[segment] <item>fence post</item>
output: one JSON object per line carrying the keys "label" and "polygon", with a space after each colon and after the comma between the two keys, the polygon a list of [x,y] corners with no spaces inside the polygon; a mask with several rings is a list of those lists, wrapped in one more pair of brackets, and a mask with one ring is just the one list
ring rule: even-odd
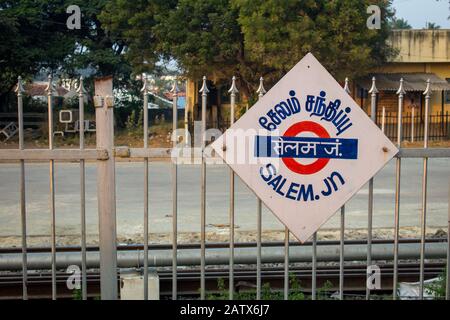
{"label": "fence post", "polygon": [[[229,278],[229,299],[233,301],[234,291],[234,252],[235,230],[235,178],[233,170],[230,167],[230,202],[229,213],[230,235],[230,247]],[[234,75],[232,78],[232,83],[231,87],[228,91],[230,94],[230,102],[231,106],[230,117],[230,127],[234,124],[235,114],[235,108],[236,96],[239,92],[236,86],[236,78]]]}
{"label": "fence post", "polygon": [[[257,279],[256,294],[256,300],[261,300],[261,290],[262,286],[261,277],[262,253],[261,255],[262,239],[262,201],[257,197],[257,240],[256,238],[257,246]],[[264,81],[263,77],[260,77],[260,83],[256,93],[258,93],[258,101],[262,98],[266,92],[264,85]]]}
{"label": "fence post", "polygon": [[95,81],[95,92],[94,103],[96,110],[96,130],[97,148],[107,149],[109,156],[108,161],[97,161],[97,182],[98,198],[99,230],[100,268],[101,300],[114,300],[118,298],[117,275],[117,262],[116,213],[115,190],[115,168],[113,152],[114,142],[113,111],[112,77],[108,77],[99,79]]}
{"label": "fence post", "polygon": [[[22,250],[22,276],[23,296],[23,300],[28,300],[28,280],[27,257],[27,222],[25,188],[25,164],[24,160],[20,160],[20,204],[21,226]],[[23,104],[23,96],[24,90],[22,82],[22,78],[19,76],[16,90],[17,96],[18,114],[19,136],[19,149],[22,150],[24,149],[24,137]]]}
{"label": "fence post", "polygon": [[[373,202],[374,178],[369,179],[368,200],[368,226],[367,249],[367,279],[371,273],[370,269],[369,269],[372,263],[372,241],[373,235],[372,237],[373,221]],[[375,77],[372,77],[372,85],[369,91],[371,95],[371,119],[376,125],[377,101],[377,95],[379,91],[376,86],[376,81]],[[370,290],[369,286],[366,286],[366,299],[369,300],[370,298]]]}
{"label": "fence post", "polygon": [[445,129],[447,132],[447,139],[450,139],[450,122],[448,120],[448,110],[445,114],[445,123],[446,127],[445,125],[446,129]]}
{"label": "fence post", "polygon": [[[394,216],[395,214],[394,225],[394,250],[393,283],[393,299],[396,300],[398,295],[397,291],[398,281],[398,268],[399,236],[400,222],[399,218],[400,214],[400,193],[401,165],[401,158],[398,157],[396,160],[396,176],[395,199],[395,209]],[[397,140],[397,148],[401,148],[402,134],[402,112],[405,92],[403,84],[403,78],[401,78],[399,88],[396,93],[398,96],[398,101]]]}

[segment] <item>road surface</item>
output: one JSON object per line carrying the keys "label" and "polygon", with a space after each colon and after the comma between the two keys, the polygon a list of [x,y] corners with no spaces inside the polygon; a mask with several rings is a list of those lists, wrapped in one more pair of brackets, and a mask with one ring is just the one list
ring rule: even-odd
{"label": "road surface", "polygon": [[[119,235],[130,237],[143,231],[143,163],[118,162],[116,166],[117,198],[117,222]],[[55,169],[57,235],[79,234],[80,230],[79,164],[74,163],[56,163]],[[28,235],[48,235],[50,230],[49,191],[48,164],[26,164],[26,186]],[[170,163],[150,163],[149,181],[150,202],[149,206],[150,222],[150,232],[169,232],[172,226],[171,213],[172,208]],[[200,167],[196,165],[181,165],[179,169],[178,187],[179,203],[179,232],[198,232],[200,228]],[[20,235],[19,191],[19,164],[0,164],[0,236]],[[428,215],[427,222],[429,226],[447,226],[450,165],[450,159],[429,159]],[[420,226],[422,159],[403,159],[402,164],[401,197],[401,212],[400,221],[402,226]],[[207,167],[207,218],[208,230],[214,230],[215,226],[228,223],[229,185],[229,177],[228,168],[222,164]],[[395,160],[391,160],[378,174],[375,179],[374,203],[374,227],[393,227],[394,217]],[[240,230],[256,230],[256,199],[250,190],[237,178],[236,193],[236,224]],[[96,186],[96,163],[87,163],[86,168],[86,194],[87,228],[89,234],[97,234],[98,228]],[[367,185],[346,204],[346,228],[365,228],[367,224],[368,191]],[[281,230],[283,225],[264,207],[263,214],[263,229],[268,230]],[[322,227],[327,228],[339,228],[339,215],[335,215]]]}

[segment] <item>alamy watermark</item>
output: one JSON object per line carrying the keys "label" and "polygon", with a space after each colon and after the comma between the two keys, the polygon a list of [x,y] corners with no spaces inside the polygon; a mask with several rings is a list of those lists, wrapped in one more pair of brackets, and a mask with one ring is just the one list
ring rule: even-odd
{"label": "alamy watermark", "polygon": [[81,289],[81,270],[79,266],[75,265],[71,265],[66,269],[66,273],[70,274],[70,275],[66,281],[66,285],[69,290],[72,290],[77,289],[77,290]]}
{"label": "alamy watermark", "polygon": [[66,25],[69,30],[76,30],[74,29],[80,30],[81,28],[81,10],[79,6],[77,5],[71,5],[67,7],[66,12],[66,13],[71,15],[66,19]]}
{"label": "alamy watermark", "polygon": [[371,15],[368,17],[366,22],[367,28],[372,30],[375,29],[381,29],[381,10],[379,6],[377,5],[370,5],[369,7],[368,5],[366,12]]}
{"label": "alamy watermark", "polygon": [[367,267],[367,279],[366,284],[368,289],[371,290],[380,290],[381,288],[381,270],[379,266],[375,265],[371,265]]}

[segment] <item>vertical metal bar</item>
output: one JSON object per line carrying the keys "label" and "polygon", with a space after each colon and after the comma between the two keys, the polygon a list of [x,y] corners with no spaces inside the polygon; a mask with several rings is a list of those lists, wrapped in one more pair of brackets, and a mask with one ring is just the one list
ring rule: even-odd
{"label": "vertical metal bar", "polygon": [[235,177],[234,173],[230,167],[230,208],[229,215],[230,233],[229,238],[230,236],[230,243],[229,248],[230,252],[229,269],[229,299],[233,301],[234,295],[234,240],[235,236],[234,231],[235,226],[234,207],[235,200],[234,196],[235,182]]}
{"label": "vertical metal bar", "polygon": [[[424,283],[424,268],[425,252],[426,230],[427,196],[427,187],[428,165],[428,159],[426,156],[423,160],[422,195],[421,227],[421,236],[420,259],[420,278],[419,299],[423,299]],[[424,92],[425,98],[424,131],[424,148],[428,148],[428,133],[429,111],[429,104],[431,96],[430,80],[428,78],[426,90]]]}
{"label": "vertical metal bar", "polygon": [[[367,249],[367,271],[366,276],[369,277],[369,269],[372,263],[372,240],[373,218],[373,198],[374,180],[372,177],[369,181],[368,194],[368,226]],[[374,76],[372,79],[372,86],[369,91],[371,95],[371,120],[376,124],[376,119],[377,105],[376,107],[377,99],[377,95],[378,91],[376,87],[376,80]],[[366,285],[366,300],[370,299],[370,288]]]}
{"label": "vertical metal bar", "polygon": [[[107,160],[101,161],[97,161],[97,179],[98,201],[99,223],[100,272],[101,300],[116,300],[118,296],[117,275],[117,251],[116,218],[115,183],[115,164],[114,157],[110,156]],[[95,94],[94,101],[96,109],[96,128],[97,148],[102,148],[108,151],[109,156],[113,154],[114,141],[113,106],[114,105],[112,83],[112,77],[96,80],[95,85]]]}
{"label": "vertical metal bar", "polygon": [[340,237],[340,257],[339,278],[339,296],[340,300],[344,300],[344,256],[345,234],[345,206],[344,204],[341,208],[341,212]]}
{"label": "vertical metal bar", "polygon": [[[177,191],[177,158],[172,159],[172,222],[172,300],[177,300],[177,234],[178,220],[177,216],[178,210],[177,206],[178,200]],[[173,98],[173,121],[172,136],[173,142],[172,146],[174,150],[177,146],[178,139],[177,132],[177,127],[178,117],[177,119],[178,111],[177,105],[178,101],[178,95],[179,89],[177,83],[177,79],[175,79],[172,90],[171,90]]]}
{"label": "vertical metal bar", "polygon": [[316,300],[317,284],[317,232],[313,233],[312,248],[312,287],[311,285],[312,300]]}
{"label": "vertical metal bar", "polygon": [[[187,146],[189,139],[189,114],[188,109],[189,108],[185,107],[184,119],[185,133],[184,142],[185,146]],[[185,83],[185,91],[187,94],[188,90],[188,81],[186,78]]]}
{"label": "vertical metal bar", "polygon": [[[396,300],[397,298],[398,274],[398,263],[399,233],[400,223],[399,219],[400,209],[400,188],[401,166],[401,158],[397,156],[396,163],[396,179],[395,202],[395,207],[394,246],[394,260],[393,289],[393,299]],[[398,103],[397,138],[397,147],[401,148],[402,130],[402,116],[403,100],[405,92],[403,85],[403,77],[400,80],[400,86],[396,94],[398,94]]]}
{"label": "vertical metal bar", "polygon": [[447,237],[447,255],[446,274],[446,300],[450,300],[450,179],[449,181],[449,185],[448,206],[448,212]]}
{"label": "vertical metal bar", "polygon": [[385,108],[383,105],[382,112],[382,116],[381,129],[384,134],[385,132]]}
{"label": "vertical metal bar", "polygon": [[206,242],[206,165],[204,156],[204,152],[206,145],[206,117],[207,95],[209,92],[206,82],[206,76],[203,76],[203,84],[200,90],[202,94],[202,122],[201,126],[202,130],[201,153],[201,267],[201,279],[200,296],[201,300],[205,300],[205,266],[206,250],[205,246]]}
{"label": "vertical metal bar", "polygon": [[[27,236],[26,213],[25,181],[25,165],[24,160],[20,160],[20,204],[21,226],[22,254],[22,278],[23,296],[23,300],[28,300],[28,293],[27,286],[28,282],[27,271]],[[23,112],[23,94],[24,90],[21,77],[19,76],[16,91],[17,95],[18,111],[19,139],[19,149],[22,150],[24,149],[24,135]]]}
{"label": "vertical metal bar", "polygon": [[[149,180],[149,175],[148,160],[147,156],[144,160],[144,268],[143,272],[144,288],[144,300],[148,300],[148,253],[149,235],[149,209],[148,196],[149,190],[148,186]],[[148,80],[145,74],[143,74],[143,86],[141,90],[143,94],[143,138],[144,148],[148,148],[148,85]]]}
{"label": "vertical metal bar", "polygon": [[[56,227],[55,204],[54,175],[54,160],[50,160],[49,167],[50,189],[50,198],[49,202],[51,215],[51,250],[52,272],[52,299],[56,300],[57,295],[56,288]],[[48,85],[46,89],[47,94],[48,106],[48,135],[49,149],[51,150],[54,148],[53,143],[53,98],[54,88],[52,78],[50,74],[48,77]]]}
{"label": "vertical metal bar", "polygon": [[[234,296],[234,257],[235,225],[235,214],[234,210],[235,202],[235,177],[234,173],[230,167],[230,201],[229,214],[230,236],[230,245],[229,278],[229,299],[232,300]],[[236,95],[238,92],[236,85],[236,78],[234,75],[232,78],[232,83],[231,87],[228,92],[230,93],[230,102],[231,106],[230,115],[230,126],[234,125]]]}
{"label": "vertical metal bar", "polygon": [[[80,162],[80,206],[81,228],[81,264],[82,282],[82,299],[85,300],[87,299],[87,278],[86,247],[86,222],[85,199],[85,160],[81,159]],[[83,77],[80,77],[80,81],[79,86],[77,90],[79,99],[79,140],[80,150],[83,150],[85,148],[84,139],[84,133],[85,129],[84,124],[84,98],[86,92],[83,83]]]}
{"label": "vertical metal bar", "polygon": [[[257,255],[257,278],[256,299],[259,300],[261,299],[261,290],[262,286],[261,281],[261,254],[262,232],[262,202],[258,197],[257,200]],[[264,85],[264,81],[263,77],[260,77],[260,82],[259,87],[256,92],[258,93],[258,99],[262,98],[266,92]]]}
{"label": "vertical metal bar", "polygon": [[261,278],[262,256],[262,221],[262,203],[260,199],[257,199],[257,234],[256,238],[257,246],[257,253],[256,251],[257,259],[257,263],[256,267],[257,269],[256,282],[257,286],[256,295],[256,300],[261,300],[262,279]]}
{"label": "vertical metal bar", "polygon": [[[344,296],[344,261],[345,239],[345,206],[344,204],[341,208],[341,214],[340,237],[340,260],[339,283],[339,296],[340,300],[343,300]],[[349,86],[349,79],[345,77],[345,81],[344,90],[345,91],[350,95],[351,92]],[[375,115],[376,117],[376,112]],[[373,113],[373,109],[372,112]],[[373,118],[373,114],[372,115]]]}
{"label": "vertical metal bar", "polygon": [[416,108],[412,107],[411,118],[411,142],[414,142],[414,121],[415,113],[415,109]]}
{"label": "vertical metal bar", "polygon": [[289,230],[286,226],[285,229],[285,236],[284,247],[285,251],[284,268],[284,300],[289,300]]}

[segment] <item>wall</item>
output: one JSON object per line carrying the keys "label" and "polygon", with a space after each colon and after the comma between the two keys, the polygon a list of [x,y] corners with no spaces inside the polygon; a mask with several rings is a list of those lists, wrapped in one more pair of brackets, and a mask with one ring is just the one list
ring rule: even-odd
{"label": "wall", "polygon": [[[376,72],[389,73],[409,73],[416,72],[433,73],[443,79],[450,79],[450,30],[445,29],[435,30],[413,30],[393,30],[389,38],[389,42],[397,52],[397,56],[388,63],[376,70]],[[435,114],[442,111],[442,93],[436,90],[431,97],[431,112]],[[444,112],[450,112],[450,103],[445,103],[444,97]],[[387,99],[386,103],[392,108],[392,99]],[[408,103],[405,98],[405,105]]]}

